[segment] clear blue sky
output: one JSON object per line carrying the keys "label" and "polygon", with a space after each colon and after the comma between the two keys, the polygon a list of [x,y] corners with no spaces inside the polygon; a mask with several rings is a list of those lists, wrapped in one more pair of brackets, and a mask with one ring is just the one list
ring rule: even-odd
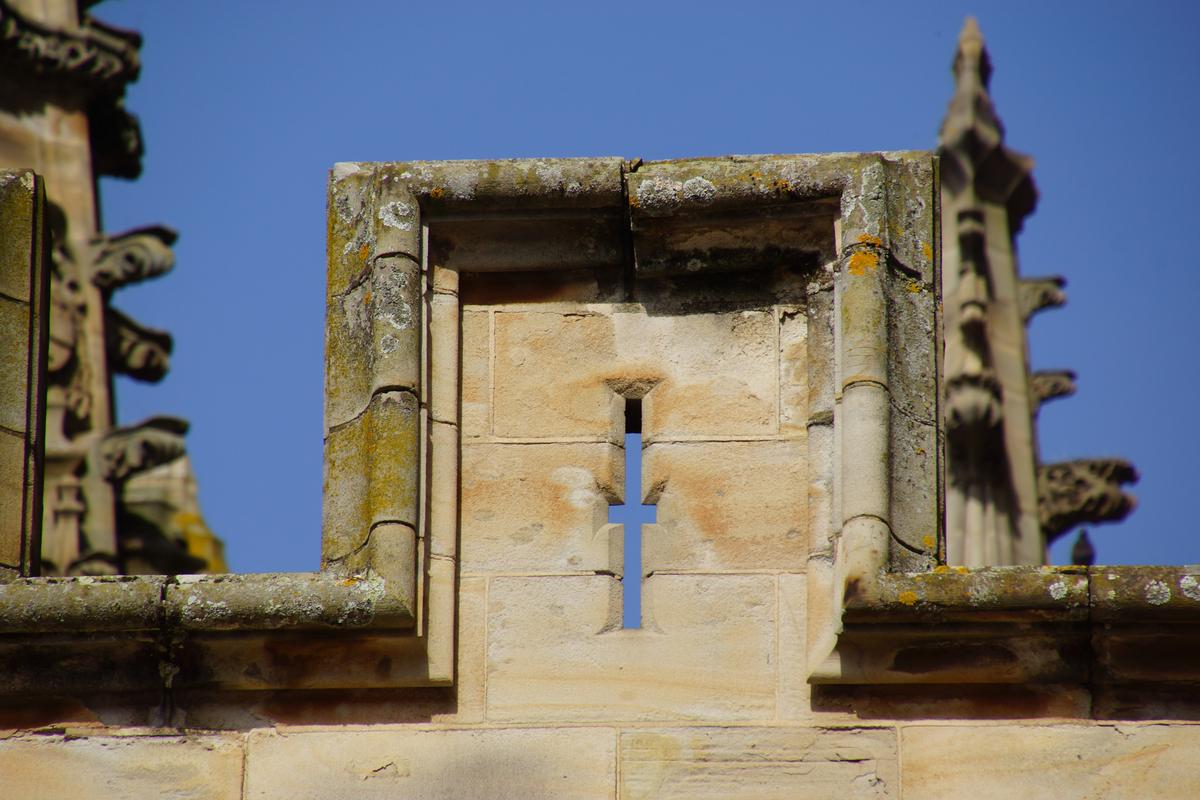
{"label": "clear blue sky", "polygon": [[176,270],[165,278],[120,292],[115,303],[145,323],[171,330],[177,343],[170,376],[156,387],[118,381],[118,409],[123,422],[166,411],[192,420],[189,440],[207,519],[225,540],[236,571],[311,570],[319,557],[326,172],[337,161],[608,155],[654,159],[733,153],[853,151],[933,147],[951,89],[949,62],[965,14],[978,15],[995,64],[992,91],[1014,147],[1035,156],[1041,201],[1019,241],[1024,274],[1066,274],[1070,304],[1040,316],[1032,327],[1032,360],[1037,368],[1073,367],[1079,374],[1079,395],[1046,405],[1039,420],[1044,459],[1110,454],[1130,457],[1141,471],[1140,506],[1128,522],[1093,530],[1101,563],[1199,563],[1200,538],[1192,527],[1200,432],[1193,406],[1196,393],[1198,268],[1193,232],[1200,217],[1200,169],[1193,153],[1200,124],[1200,4],[1187,2],[821,3],[457,3],[109,0],[93,9],[98,17],[145,34],[143,78],[129,90],[128,107],[140,117],[148,149],[140,181],[102,181],[104,223],[110,231],[161,221],[180,230]]}

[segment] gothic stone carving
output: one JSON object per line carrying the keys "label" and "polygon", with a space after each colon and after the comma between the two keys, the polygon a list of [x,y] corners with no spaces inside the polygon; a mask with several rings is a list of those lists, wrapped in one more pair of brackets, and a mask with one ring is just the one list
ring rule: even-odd
{"label": "gothic stone carving", "polygon": [[146,420],[135,426],[116,428],[98,444],[96,464],[102,476],[111,483],[119,484],[136,474],[174,460],[185,453],[184,435],[188,429],[188,422],[176,417],[158,416]]}
{"label": "gothic stone carving", "polygon": [[1135,498],[1121,490],[1121,486],[1139,480],[1136,470],[1130,462],[1120,458],[1084,459],[1044,465],[1039,469],[1039,511],[1042,529],[1049,543],[1076,525],[1088,522],[1119,521],[1128,515],[1136,505]]}
{"label": "gothic stone carving", "polygon": [[171,336],[167,332],[143,326],[115,308],[109,307],[105,309],[106,322],[105,327],[107,353],[110,369],[142,381],[157,382],[165,376],[169,368],[169,359],[173,344]]}
{"label": "gothic stone carving", "polygon": [[13,71],[67,81],[110,92],[122,92],[125,84],[136,79],[140,68],[139,48],[142,40],[138,34],[111,27],[84,15],[77,32],[54,30],[33,21],[16,11],[7,0],[0,0],[0,64]]}
{"label": "gothic stone carving", "polygon": [[1065,279],[1059,275],[1049,277],[1021,279],[1018,285],[1020,311],[1024,321],[1028,322],[1034,314],[1046,308],[1063,306],[1066,301],[1066,294],[1062,290],[1066,283]]}
{"label": "gothic stone carving", "polygon": [[92,283],[101,289],[110,290],[164,274],[174,266],[174,255],[170,247],[177,240],[177,234],[170,228],[156,225],[136,229],[115,235],[101,238],[96,241],[97,248],[91,274]]}
{"label": "gothic stone carving", "polygon": [[1057,371],[1039,371],[1031,374],[1031,387],[1034,400],[1035,408],[1048,400],[1072,395],[1076,392],[1075,373],[1069,370],[1059,370]]}

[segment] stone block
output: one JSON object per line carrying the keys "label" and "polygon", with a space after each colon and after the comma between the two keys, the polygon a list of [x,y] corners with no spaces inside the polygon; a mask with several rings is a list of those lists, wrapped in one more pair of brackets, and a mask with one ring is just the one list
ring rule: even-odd
{"label": "stone block", "polygon": [[497,312],[495,320],[495,435],[515,437],[613,436],[623,429],[623,396],[645,397],[643,428],[648,438],[772,435],[778,432],[778,362],[774,313],[766,310],[653,316],[643,312],[601,311],[604,306],[591,306],[587,313],[527,311]]}
{"label": "stone block", "polygon": [[494,797],[521,798],[612,798],[615,790],[615,733],[603,728],[564,729],[407,730],[318,732],[283,735],[268,732],[251,734],[247,744],[245,800],[285,797],[297,800],[353,797],[358,799],[411,797],[424,799]]}
{"label": "stone block", "polygon": [[521,721],[666,720],[674,719],[773,720],[776,701],[775,626],[775,577],[768,575],[656,575],[646,580],[643,589],[643,629],[621,629],[621,583],[609,576],[491,578],[488,600],[488,664],[487,707],[489,720]]}
{"label": "stone block", "polygon": [[808,364],[807,317],[803,309],[795,308],[781,309],[779,333],[780,362],[779,367],[780,417],[780,433],[794,436],[803,435],[807,427],[809,410],[808,387]]}
{"label": "stone block", "polygon": [[459,302],[456,295],[443,293],[434,293],[429,303],[431,336],[429,352],[430,382],[427,395],[430,399],[430,413],[433,420],[457,424],[459,416],[460,336]]}
{"label": "stone block", "polygon": [[499,312],[495,313],[494,435],[509,437],[610,437],[618,434],[617,419],[623,412],[623,401],[605,381],[621,372],[618,366],[612,317],[598,313]]}
{"label": "stone block", "polygon": [[464,309],[461,318],[461,338],[462,344],[461,367],[461,395],[460,416],[462,436],[466,439],[489,436],[491,432],[491,351],[490,338],[491,314],[486,311]]}
{"label": "stone block", "polygon": [[629,800],[679,798],[760,798],[764,800],[789,797],[837,800],[900,797],[895,731],[888,729],[830,729],[799,727],[672,728],[623,730],[620,737],[620,796]]}
{"label": "stone block", "polygon": [[654,443],[645,449],[642,496],[657,504],[657,524],[648,528],[644,540],[644,567],[647,571],[771,569],[803,571],[807,559],[806,508],[808,486],[806,475],[807,446],[801,439],[745,442]]}
{"label": "stone block", "polygon": [[430,422],[429,429],[430,435],[428,505],[428,524],[431,552],[437,555],[457,558],[457,548],[459,514],[460,454],[458,430],[456,426],[439,422]]}
{"label": "stone block", "polygon": [[462,485],[461,538],[462,568],[465,573],[504,572],[554,573],[610,569],[608,531],[604,530],[610,503],[615,502],[624,477],[623,449],[607,443],[533,444],[489,444],[466,441],[462,448]]}
{"label": "stone block", "polygon": [[805,719],[812,716],[811,688],[807,680],[808,671],[807,628],[806,610],[808,601],[806,575],[792,574],[783,574],[778,576],[779,619],[778,648],[779,689],[778,714],[781,719]]}
{"label": "stone block", "polygon": [[458,583],[457,635],[455,686],[455,713],[436,717],[434,722],[482,722],[485,716],[486,652],[486,627],[487,577],[462,577]]}
{"label": "stone block", "polygon": [[1126,725],[1094,725],[906,726],[901,731],[904,795],[907,800],[968,797],[977,800],[1008,798],[1103,798],[1113,800],[1194,796],[1199,784],[1195,768],[1200,758],[1200,726],[1192,724]]}
{"label": "stone block", "polygon": [[243,745],[239,737],[144,737],[140,736],[71,738],[39,736],[0,741],[0,773],[3,777],[4,797],[26,800],[108,800],[112,798],[162,798],[166,800],[241,800]]}

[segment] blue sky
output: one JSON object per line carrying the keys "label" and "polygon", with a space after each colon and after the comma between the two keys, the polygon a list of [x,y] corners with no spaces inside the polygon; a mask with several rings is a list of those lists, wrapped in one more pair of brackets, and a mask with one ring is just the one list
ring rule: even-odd
{"label": "blue sky", "polygon": [[1200,169],[1192,152],[1200,119],[1200,4],[1182,2],[828,3],[432,3],[209,0],[203,3],[110,0],[93,9],[99,18],[143,32],[143,77],[128,92],[128,108],[140,116],[147,145],[143,177],[135,182],[102,180],[103,223],[111,231],[157,222],[178,228],[177,267],[168,277],[119,292],[115,305],[176,337],[171,374],[156,387],[119,380],[117,405],[122,422],[165,411],[191,419],[190,447],[209,524],[226,540],[231,567],[238,571],[311,570],[318,564],[321,488],[325,174],[336,161],[610,155],[656,159],[732,153],[888,150],[932,147],[952,88],[949,66],[964,15],[976,14],[996,65],[991,89],[1013,147],[1035,156],[1041,201],[1018,241],[1024,275],[1066,274],[1070,304],[1037,317],[1030,335],[1034,367],[1076,369],[1080,393],[1045,406],[1039,420],[1044,459],[1123,454],[1142,471],[1138,509],[1126,523],[1093,529],[1101,563],[1195,563],[1200,539],[1190,527],[1200,430],[1192,406],[1197,387],[1195,301],[1200,289],[1192,232],[1200,215]]}

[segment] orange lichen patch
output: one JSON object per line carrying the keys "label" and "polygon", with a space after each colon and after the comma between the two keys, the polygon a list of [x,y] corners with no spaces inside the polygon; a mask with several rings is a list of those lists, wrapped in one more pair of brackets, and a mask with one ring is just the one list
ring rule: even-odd
{"label": "orange lichen patch", "polygon": [[366,243],[360,246],[358,253],[358,258],[363,261],[367,259],[369,255],[369,247]]}
{"label": "orange lichen patch", "polygon": [[876,246],[882,246],[883,243],[880,237],[864,233],[859,236],[857,240],[859,243],[868,244]]}
{"label": "orange lichen patch", "polygon": [[355,585],[359,582],[358,578],[354,577],[349,577],[339,582],[344,586],[351,586]]}
{"label": "orange lichen patch", "polygon": [[934,547],[936,543],[936,541],[934,537],[930,535],[925,535],[922,540],[923,546],[930,549]]}
{"label": "orange lichen patch", "polygon": [[914,591],[904,591],[899,593],[897,598],[901,604],[912,606],[917,602],[918,596]]}
{"label": "orange lichen patch", "polygon": [[932,259],[933,253],[931,245],[927,242],[921,242],[922,253],[926,259]]}
{"label": "orange lichen patch", "polygon": [[[946,565],[939,565],[933,568],[933,572],[936,574],[947,574],[951,572],[951,568]],[[926,541],[928,541],[929,537],[926,537]]]}
{"label": "orange lichen patch", "polygon": [[433,199],[439,199],[444,196],[445,192],[443,188],[439,187],[435,187],[430,190],[429,196]]}
{"label": "orange lichen patch", "polygon": [[879,259],[875,253],[871,252],[863,252],[859,251],[852,254],[848,264],[848,270],[853,275],[860,276],[865,275],[868,270],[873,270],[877,268]]}
{"label": "orange lichen patch", "polygon": [[906,283],[906,291],[910,293],[920,293],[922,290],[922,286],[918,281],[910,279]]}

